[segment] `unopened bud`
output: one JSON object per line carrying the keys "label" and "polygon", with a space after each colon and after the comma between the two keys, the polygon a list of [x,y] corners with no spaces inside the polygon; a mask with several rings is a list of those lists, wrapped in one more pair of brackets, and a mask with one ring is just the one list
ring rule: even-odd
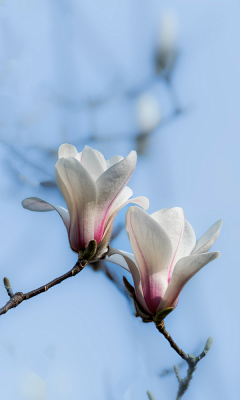
{"label": "unopened bud", "polygon": [[175,46],[177,37],[177,17],[174,11],[172,10],[168,10],[163,13],[160,26],[159,40],[158,44],[160,50],[171,51],[171,49]]}
{"label": "unopened bud", "polygon": [[151,93],[146,93],[142,95],[138,98],[138,99],[136,107],[136,113],[137,123],[139,127],[140,132],[143,133],[149,133],[160,123],[161,119],[161,115],[160,106],[158,101],[156,97]]}
{"label": "unopened bud", "polygon": [[157,45],[156,54],[156,72],[161,73],[167,69],[168,71],[168,77],[173,68],[177,57],[177,49],[176,45],[177,39],[177,21],[176,14],[172,11],[165,11],[163,15],[161,20],[159,36]]}
{"label": "unopened bud", "polygon": [[152,392],[148,390],[147,392],[148,398],[150,400],[155,400],[155,399],[152,393],[150,393]]}
{"label": "unopened bud", "polygon": [[2,281],[4,281],[4,285],[6,290],[9,289],[11,289],[11,285],[9,279],[5,277],[4,276],[4,280]]}
{"label": "unopened bud", "polygon": [[213,342],[213,338],[211,337],[209,337],[205,345],[204,351],[208,352],[209,351],[211,347]]}
{"label": "unopened bud", "polygon": [[3,281],[4,283],[5,288],[7,292],[10,297],[13,297],[14,294],[13,293],[9,279],[5,277]]}

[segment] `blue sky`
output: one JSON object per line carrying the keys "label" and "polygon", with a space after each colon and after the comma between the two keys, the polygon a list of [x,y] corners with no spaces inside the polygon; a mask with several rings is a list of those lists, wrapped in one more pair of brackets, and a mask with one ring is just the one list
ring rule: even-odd
{"label": "blue sky", "polygon": [[[217,219],[224,219],[222,231],[213,249],[221,251],[222,256],[199,272],[183,290],[177,309],[166,319],[166,327],[180,346],[188,353],[200,352],[209,336],[214,336],[213,348],[200,364],[185,399],[237,399],[239,395],[239,274],[239,263],[237,252],[239,245],[239,130],[239,32],[240,5],[237,1],[160,1],[126,0],[121,2],[105,0],[86,2],[78,1],[28,0],[0,2],[0,52],[1,56],[0,73],[0,153],[1,221],[1,276],[10,278],[14,291],[29,291],[66,272],[75,262],[75,256],[69,248],[65,229],[57,213],[31,213],[21,208],[21,202],[25,197],[36,196],[57,204],[65,205],[57,188],[43,188],[38,182],[54,179],[55,152],[62,142],[76,144],[80,150],[86,144],[98,149],[107,158],[116,154],[126,156],[135,145],[131,135],[136,132],[135,101],[126,97],[125,91],[144,82],[153,70],[153,54],[161,17],[167,8],[174,11],[178,21],[178,44],[181,53],[172,79],[184,112],[170,123],[159,127],[149,139],[146,156],[138,158],[137,168],[129,184],[135,195],[146,195],[150,200],[149,213],[167,207],[181,206],[199,238]],[[155,394],[155,400],[175,397],[177,390],[177,381],[173,374],[160,378],[159,373],[179,362],[179,358],[152,324],[144,324],[133,316],[133,311],[127,300],[104,275],[88,268],[79,275],[1,317],[0,353],[1,357],[1,396],[10,400],[17,397],[21,400],[71,399],[104,400],[145,400],[147,388]],[[156,81],[147,89],[157,96],[164,118],[171,112],[169,94],[164,84]],[[91,111],[86,105],[89,101],[104,97],[110,93],[111,100]],[[130,245],[124,230],[113,245],[130,252]],[[3,285],[0,294],[1,304],[5,304],[7,297]],[[116,223],[124,220],[125,209],[118,215]],[[101,137],[107,134],[114,138],[110,141],[101,141]],[[92,133],[100,139],[94,142],[88,140]],[[38,389],[33,394],[30,385]]]}

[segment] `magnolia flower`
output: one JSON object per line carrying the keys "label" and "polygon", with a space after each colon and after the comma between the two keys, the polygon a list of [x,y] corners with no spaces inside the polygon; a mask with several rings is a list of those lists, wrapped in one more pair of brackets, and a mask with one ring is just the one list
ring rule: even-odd
{"label": "magnolia flower", "polygon": [[148,315],[153,315],[169,308],[173,309],[177,306],[179,295],[185,284],[206,264],[220,256],[220,252],[207,252],[218,237],[222,223],[220,220],[214,225],[196,242],[195,234],[192,227],[185,219],[184,213],[182,209],[178,207],[170,209],[163,209],[154,213],[150,216],[142,210],[136,207],[130,207],[126,216],[126,228],[134,254],[126,253],[111,248],[109,255],[106,259],[115,263],[119,264],[130,271],[133,277],[136,297],[138,303],[143,311]]}
{"label": "magnolia flower", "polygon": [[178,27],[177,18],[175,12],[170,10],[164,12],[161,19],[160,29],[158,38],[157,42],[156,55],[156,72],[161,73],[164,71],[168,70],[168,74],[170,74],[173,67],[174,67],[177,56],[177,47]]}
{"label": "magnolia flower", "polygon": [[131,202],[139,205],[145,209],[149,207],[149,202],[147,198],[143,197],[134,198],[129,200],[132,195],[132,190],[126,185],[135,169],[137,158],[136,152],[132,151],[125,159],[119,156],[114,156],[108,160],[98,151],[86,146],[80,154],[73,145],[64,144],[60,146],[58,153],[58,160],[55,166],[56,179],[59,187],[66,202],[68,210],[62,207],[50,204],[43,200],[34,197],[25,199],[22,203],[23,207],[32,211],[49,211],[56,210],[61,217],[67,229],[70,246],[74,252],[78,252],[80,257],[83,251],[88,245],[91,240],[96,240],[98,247],[98,254],[101,255],[107,246],[111,230],[112,223],[119,210],[127,204]]}
{"label": "magnolia flower", "polygon": [[161,118],[161,112],[159,103],[155,95],[150,93],[149,93],[145,93],[140,96],[139,97],[136,104],[136,114],[138,126],[141,133],[149,133],[154,129],[155,129],[160,122]]}

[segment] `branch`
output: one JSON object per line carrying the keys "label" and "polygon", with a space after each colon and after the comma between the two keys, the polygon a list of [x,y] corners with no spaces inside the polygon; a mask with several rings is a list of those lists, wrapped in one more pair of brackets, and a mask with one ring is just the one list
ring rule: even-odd
{"label": "branch", "polygon": [[188,368],[186,377],[183,380],[180,375],[178,366],[174,365],[174,371],[176,375],[177,379],[179,383],[179,386],[177,395],[176,400],[181,400],[183,395],[184,395],[188,388],[190,384],[190,382],[193,376],[193,374],[197,367],[198,362],[203,358],[204,358],[210,349],[212,345],[213,340],[210,336],[207,341],[204,349],[200,355],[196,357],[192,355],[190,355],[189,353],[187,362],[189,368]]}
{"label": "branch", "polygon": [[159,324],[156,324],[156,326],[159,332],[163,334],[163,335],[168,341],[170,345],[179,355],[182,358],[186,361],[188,361],[188,355],[181,349],[178,346],[174,341],[170,335],[166,330],[165,327],[163,319]]}
{"label": "branch", "polygon": [[13,293],[9,280],[6,278],[4,278],[4,284],[10,299],[0,310],[0,315],[4,314],[12,308],[14,308],[24,301],[36,296],[47,291],[49,289],[67,279],[78,274],[80,272],[81,272],[88,262],[89,261],[83,260],[78,260],[74,267],[69,271],[63,275],[55,279],[47,284],[36,289],[25,294],[21,292]]}
{"label": "branch", "polygon": [[179,367],[176,364],[174,367],[174,371],[176,375],[179,385],[178,391],[177,395],[176,400],[181,400],[183,395],[184,395],[188,388],[194,372],[196,370],[198,362],[204,358],[210,349],[212,345],[213,340],[210,336],[206,343],[204,350],[196,357],[190,354],[186,354],[183,350],[179,348],[165,328],[163,319],[159,324],[156,324],[158,331],[163,334],[168,341],[170,345],[179,355],[182,359],[186,361],[188,365],[187,376],[182,379],[180,375]]}

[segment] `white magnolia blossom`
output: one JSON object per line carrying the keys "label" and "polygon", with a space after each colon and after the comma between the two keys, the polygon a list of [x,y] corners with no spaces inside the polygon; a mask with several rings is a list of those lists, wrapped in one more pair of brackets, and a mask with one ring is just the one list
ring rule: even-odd
{"label": "white magnolia blossom", "polygon": [[158,40],[158,44],[160,51],[163,51],[170,52],[172,49],[176,44],[178,33],[178,26],[176,13],[172,10],[166,10],[163,14],[161,20],[159,36]]}
{"label": "white magnolia blossom", "polygon": [[77,149],[72,145],[68,144],[64,144],[60,146],[58,153],[58,160],[55,166],[56,179],[59,187],[66,202],[68,210],[62,207],[50,204],[43,200],[34,197],[25,199],[22,203],[23,207],[29,210],[42,212],[56,210],[61,217],[67,229],[70,245],[73,251],[79,252],[85,249],[90,240],[95,239],[104,251],[108,242],[109,237],[113,220],[120,209],[130,202],[137,204],[147,210],[149,203],[148,199],[144,197],[139,197],[128,200],[132,195],[132,190],[126,185],[135,169],[137,159],[137,155],[135,151],[131,151],[129,155],[124,159],[120,156],[115,156],[106,161],[104,157],[100,152],[89,147],[85,146],[82,152],[78,153]]}
{"label": "white magnolia blossom", "polygon": [[197,242],[194,231],[190,224],[185,220],[185,216],[183,210],[178,207],[170,209],[163,209],[154,213],[150,216],[144,211],[136,207],[130,207],[126,216],[126,228],[134,254],[132,254],[112,249],[106,260],[116,263],[129,270],[133,277],[137,301],[144,311],[149,315],[153,315],[169,307],[176,308],[180,292],[189,279],[195,275],[206,264],[220,256],[219,252],[207,252],[218,237],[222,223],[222,221],[216,222]]}
{"label": "white magnolia blossom", "polygon": [[160,105],[155,95],[151,93],[144,93],[138,98],[136,106],[136,112],[137,122],[141,133],[149,133],[154,129],[155,129],[160,122],[161,120],[161,114]]}

